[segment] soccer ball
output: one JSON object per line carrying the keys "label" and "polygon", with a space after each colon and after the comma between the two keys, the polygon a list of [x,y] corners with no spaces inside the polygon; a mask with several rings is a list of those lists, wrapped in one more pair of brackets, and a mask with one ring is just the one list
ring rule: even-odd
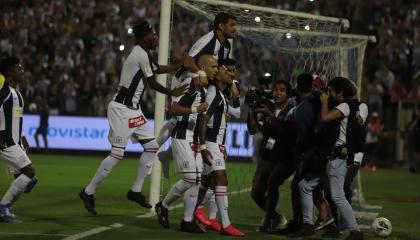
{"label": "soccer ball", "polygon": [[371,226],[377,236],[384,237],[386,237],[390,235],[392,231],[392,226],[390,221],[386,218],[382,217],[377,217],[373,222]]}
{"label": "soccer ball", "polygon": [[29,112],[33,113],[37,111],[37,107],[36,103],[33,102],[29,104],[28,108]]}

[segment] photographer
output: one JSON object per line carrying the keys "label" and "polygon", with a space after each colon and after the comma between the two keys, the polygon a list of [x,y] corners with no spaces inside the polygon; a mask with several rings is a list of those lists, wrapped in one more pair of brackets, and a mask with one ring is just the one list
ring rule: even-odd
{"label": "photographer", "polygon": [[[251,196],[260,208],[265,211],[266,215],[262,224],[259,228],[260,231],[269,233],[274,231],[282,222],[286,222],[283,216],[275,211],[279,197],[279,187],[294,171],[293,147],[295,143],[294,134],[294,128],[291,122],[285,121],[286,115],[293,106],[289,101],[291,87],[289,83],[285,81],[277,81],[274,85],[273,93],[271,98],[274,98],[274,104],[272,103],[268,92],[260,92],[256,95],[254,101],[250,101],[250,94],[252,95],[256,92],[249,91],[246,102],[250,107],[247,123],[249,132],[253,135],[257,132],[262,132],[263,136],[259,153],[260,159],[257,163],[257,168],[254,176]],[[262,114],[262,124],[258,120],[258,114]]]}
{"label": "photographer", "polygon": [[[321,110],[321,118],[323,122],[330,122],[340,119],[339,133],[335,141],[334,148],[328,162],[327,173],[328,174],[331,197],[335,205],[339,210],[349,229],[351,234],[345,239],[352,240],[356,240],[363,239],[363,235],[360,231],[351,206],[347,200],[345,194],[344,187],[346,176],[350,167],[356,163],[354,157],[350,157],[351,154],[358,153],[361,142],[355,141],[358,137],[353,131],[347,131],[350,129],[356,129],[358,123],[357,114],[358,105],[348,101],[354,96],[353,89],[349,80],[341,77],[336,77],[329,82],[329,93],[325,93],[321,95],[320,100],[322,105]],[[330,110],[328,106],[328,100],[330,96],[337,103],[335,108]]]}

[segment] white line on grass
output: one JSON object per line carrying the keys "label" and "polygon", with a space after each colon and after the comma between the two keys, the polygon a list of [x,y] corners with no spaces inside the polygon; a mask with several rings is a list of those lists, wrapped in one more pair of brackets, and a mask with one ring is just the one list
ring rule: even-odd
{"label": "white line on grass", "polygon": [[[68,236],[62,239],[63,240],[76,240],[84,238],[88,236],[95,235],[105,231],[125,226],[125,224],[118,223],[114,223],[108,226],[104,226],[96,228],[91,229],[87,231]],[[136,216],[136,218],[149,218],[154,216],[157,214],[153,211],[140,215]],[[248,192],[252,189],[250,188],[240,190],[229,193],[232,195],[240,194],[241,193]],[[179,208],[183,206],[183,204],[178,204],[176,205],[170,209],[174,209]]]}

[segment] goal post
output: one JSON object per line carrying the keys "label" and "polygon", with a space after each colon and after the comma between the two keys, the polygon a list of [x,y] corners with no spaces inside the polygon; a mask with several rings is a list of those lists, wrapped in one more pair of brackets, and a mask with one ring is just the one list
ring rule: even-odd
{"label": "goal post", "polygon": [[[216,14],[223,11],[231,14],[237,18],[237,35],[232,44],[232,53],[237,62],[244,62],[245,66],[238,66],[238,77],[240,82],[246,80],[247,85],[257,85],[258,78],[268,71],[275,78],[289,80],[293,85],[296,75],[301,72],[313,72],[326,81],[336,76],[341,75],[349,78],[359,86],[362,80],[363,60],[365,47],[371,37],[358,35],[342,34],[341,30],[349,27],[349,21],[345,19],[321,16],[310,14],[224,1],[194,0],[161,0],[161,12],[159,50],[159,64],[168,63],[168,56],[169,39],[173,37],[183,38],[182,33],[175,36],[170,35],[171,27],[181,23],[184,19],[176,19],[174,11],[182,11],[181,17],[191,16],[198,19],[202,22],[207,23],[209,27],[207,32],[211,30],[212,22]],[[153,206],[158,202],[161,192],[161,169],[159,161],[155,161],[152,171],[150,202]],[[155,108],[155,134],[158,134],[163,122],[164,116],[165,96],[158,93]],[[184,39],[189,46],[206,32],[198,32],[194,39]],[[165,83],[166,75],[160,78]]]}

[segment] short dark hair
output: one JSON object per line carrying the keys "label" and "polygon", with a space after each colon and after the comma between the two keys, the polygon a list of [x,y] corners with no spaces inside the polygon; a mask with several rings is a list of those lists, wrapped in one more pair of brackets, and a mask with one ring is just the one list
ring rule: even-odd
{"label": "short dark hair", "polygon": [[15,66],[15,65],[20,63],[20,59],[16,57],[7,57],[2,59],[1,58],[0,65],[0,73],[5,76],[7,76],[7,72],[11,67]]}
{"label": "short dark hair", "polygon": [[355,95],[353,86],[352,85],[348,79],[343,77],[336,77],[334,78],[328,82],[328,87],[335,91],[337,93],[342,93],[344,98],[349,98],[354,96]]}
{"label": "short dark hair", "polygon": [[234,59],[228,58],[226,59],[219,59],[218,61],[218,65],[230,66],[234,66],[236,65],[236,61]]}
{"label": "short dark hair", "polygon": [[228,13],[224,12],[221,12],[217,14],[214,20],[213,27],[214,30],[217,30],[219,28],[219,24],[225,24],[231,19],[236,20],[236,17]]}
{"label": "short dark hair", "polygon": [[282,85],[286,86],[286,89],[288,97],[292,96],[291,95],[291,85],[288,81],[282,80],[278,80],[272,85],[274,86],[278,85]]}
{"label": "short dark hair", "polygon": [[134,35],[136,40],[141,40],[153,29],[149,22],[145,20],[142,20],[131,29],[133,29],[133,33]]}
{"label": "short dark hair", "polygon": [[297,90],[303,93],[308,93],[312,91],[313,85],[313,77],[311,74],[307,73],[301,73],[303,74],[299,74],[297,78],[297,87],[296,85]]}

